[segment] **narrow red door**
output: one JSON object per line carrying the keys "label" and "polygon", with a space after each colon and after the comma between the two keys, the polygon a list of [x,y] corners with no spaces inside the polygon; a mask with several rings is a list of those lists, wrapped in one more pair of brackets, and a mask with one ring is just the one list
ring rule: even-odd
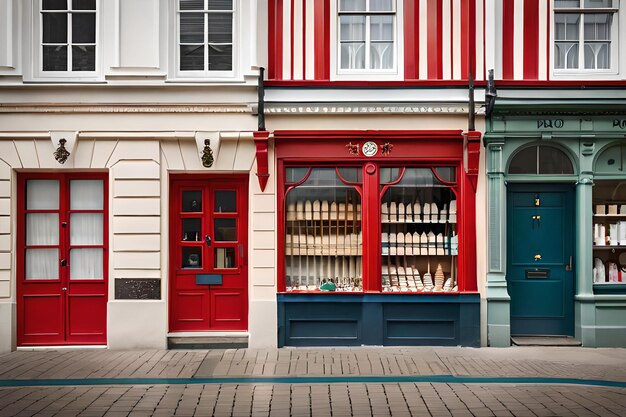
{"label": "narrow red door", "polygon": [[18,345],[57,345],[106,344],[107,262],[107,181],[106,174],[73,174],[20,174],[18,181],[17,273]]}
{"label": "narrow red door", "polygon": [[247,251],[248,176],[210,176],[192,179],[188,176],[172,176],[170,216],[170,331],[247,330],[248,301],[247,292],[248,280]]}

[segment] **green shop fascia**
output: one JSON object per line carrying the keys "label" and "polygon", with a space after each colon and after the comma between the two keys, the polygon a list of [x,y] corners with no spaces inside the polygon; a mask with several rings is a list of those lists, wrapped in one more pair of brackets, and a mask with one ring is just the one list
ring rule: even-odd
{"label": "green shop fascia", "polygon": [[492,113],[488,118],[484,144],[486,148],[488,257],[485,295],[487,304],[487,343],[491,346],[509,346],[517,336],[561,336],[589,347],[626,347],[626,89],[500,89]]}

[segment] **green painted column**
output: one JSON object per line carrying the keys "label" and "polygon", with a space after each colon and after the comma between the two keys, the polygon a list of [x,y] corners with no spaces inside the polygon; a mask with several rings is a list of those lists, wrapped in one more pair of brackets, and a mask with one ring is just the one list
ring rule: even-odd
{"label": "green painted column", "polygon": [[503,150],[504,144],[504,138],[486,137],[487,145],[487,177],[488,207],[487,212],[488,218],[487,222],[488,228],[487,234],[488,246],[488,267],[486,288],[487,308],[487,337],[489,346],[500,347],[510,346],[510,298],[507,290],[506,273],[506,194]]}

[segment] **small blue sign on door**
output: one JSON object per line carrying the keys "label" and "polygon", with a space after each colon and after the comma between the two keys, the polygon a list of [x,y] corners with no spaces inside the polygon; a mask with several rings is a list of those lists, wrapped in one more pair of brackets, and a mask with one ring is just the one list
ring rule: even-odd
{"label": "small blue sign on door", "polygon": [[196,277],[196,284],[199,285],[221,285],[222,283],[222,274],[197,274]]}

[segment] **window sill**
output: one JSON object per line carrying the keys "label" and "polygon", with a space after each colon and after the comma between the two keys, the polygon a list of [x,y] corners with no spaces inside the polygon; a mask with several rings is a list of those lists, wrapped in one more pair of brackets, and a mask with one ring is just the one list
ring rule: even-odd
{"label": "window sill", "polygon": [[570,80],[574,81],[579,80],[621,80],[622,78],[619,72],[615,71],[580,71],[553,71],[551,74],[551,80],[556,81],[566,81]]}

